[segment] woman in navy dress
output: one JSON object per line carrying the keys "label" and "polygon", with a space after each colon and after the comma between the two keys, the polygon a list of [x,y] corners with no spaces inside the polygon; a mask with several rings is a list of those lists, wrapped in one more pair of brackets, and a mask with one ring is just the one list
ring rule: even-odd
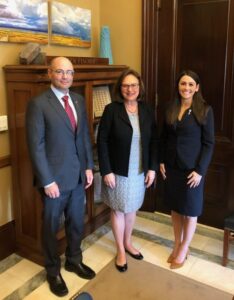
{"label": "woman in navy dress", "polygon": [[189,246],[191,242],[196,229],[197,217],[202,214],[203,204],[204,178],[213,153],[214,141],[214,129],[213,110],[206,102],[201,93],[200,84],[200,80],[197,74],[189,70],[181,73],[176,82],[176,90],[175,97],[166,111],[164,125],[160,141],[160,171],[162,176],[165,181],[165,200],[171,211],[171,214],[175,240],[173,250],[168,259],[171,269],[175,269],[183,266],[189,250]]}

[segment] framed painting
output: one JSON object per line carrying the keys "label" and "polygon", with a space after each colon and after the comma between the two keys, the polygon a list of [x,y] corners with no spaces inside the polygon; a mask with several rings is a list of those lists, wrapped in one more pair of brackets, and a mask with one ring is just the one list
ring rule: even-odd
{"label": "framed painting", "polygon": [[65,4],[54,0],[51,4],[51,31],[50,42],[54,44],[67,45],[65,46],[91,47],[91,10],[81,8]]}
{"label": "framed painting", "polygon": [[0,42],[18,42],[22,43],[29,42],[34,42],[44,44],[48,44],[48,4],[46,0],[0,0]]}

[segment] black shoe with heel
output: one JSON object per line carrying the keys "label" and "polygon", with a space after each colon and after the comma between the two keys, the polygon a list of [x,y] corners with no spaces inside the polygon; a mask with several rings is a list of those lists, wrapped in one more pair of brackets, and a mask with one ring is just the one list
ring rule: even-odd
{"label": "black shoe with heel", "polygon": [[127,253],[133,258],[139,260],[143,260],[144,257],[143,256],[140,252],[138,254],[134,254],[129,251],[126,249],[125,248],[126,253]]}
{"label": "black shoe with heel", "polygon": [[127,263],[126,263],[123,265],[118,265],[116,262],[115,265],[117,269],[119,272],[123,272],[127,271],[128,267]]}

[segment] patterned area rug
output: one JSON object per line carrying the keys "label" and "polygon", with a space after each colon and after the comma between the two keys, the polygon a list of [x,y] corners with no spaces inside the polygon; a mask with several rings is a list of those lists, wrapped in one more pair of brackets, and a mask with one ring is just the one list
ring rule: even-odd
{"label": "patterned area rug", "polygon": [[[128,257],[128,270],[124,274],[117,271],[114,265],[114,261],[112,261],[102,270],[98,274],[94,279],[90,281],[83,287],[81,291],[85,291],[91,294],[94,300],[165,300],[216,300],[230,300],[234,299],[232,295],[199,282],[193,280],[179,274],[174,271],[167,270],[144,261],[137,261]],[[74,295],[71,299],[75,299]]]}

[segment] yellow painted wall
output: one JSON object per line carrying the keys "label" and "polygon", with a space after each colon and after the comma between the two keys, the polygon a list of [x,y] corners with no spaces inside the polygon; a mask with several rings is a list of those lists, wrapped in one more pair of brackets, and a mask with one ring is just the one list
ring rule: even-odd
{"label": "yellow painted wall", "polygon": [[[92,43],[91,48],[83,48],[59,46],[51,45],[41,46],[43,52],[46,52],[47,55],[64,56],[81,56],[94,57],[98,56],[99,48],[99,44],[100,26],[107,25],[110,27],[111,35],[112,49],[114,64],[125,64],[140,71],[141,63],[141,0],[59,0],[60,2],[89,9],[91,10],[92,18]],[[7,104],[4,77],[2,66],[9,64],[18,64],[18,55],[24,44],[8,43],[0,43],[0,87],[0,115],[7,115]],[[11,189],[11,167],[0,169],[0,226],[14,219],[12,212]],[[9,137],[7,132],[0,133],[0,158],[10,154]]]}
{"label": "yellow painted wall", "polygon": [[141,0],[100,0],[100,18],[101,26],[108,25],[110,29],[112,52],[114,64],[125,64],[135,69],[140,72],[141,70],[141,17],[142,7]]}

